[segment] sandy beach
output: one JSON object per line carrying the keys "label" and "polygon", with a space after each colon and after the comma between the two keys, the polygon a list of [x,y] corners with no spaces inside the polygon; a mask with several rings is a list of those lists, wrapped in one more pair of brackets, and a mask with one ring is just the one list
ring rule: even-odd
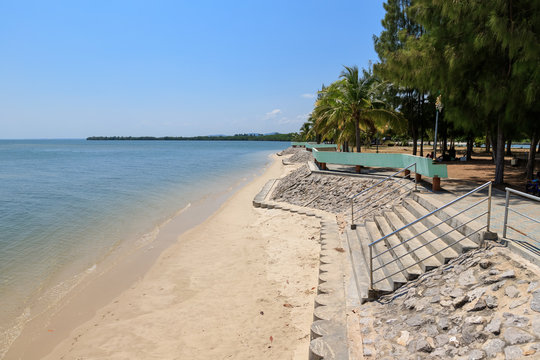
{"label": "sandy beach", "polygon": [[[319,249],[318,236],[319,220],[276,210],[255,209],[251,204],[253,198],[268,179],[279,177],[286,171],[277,157],[263,174],[238,191],[215,213],[201,224],[180,235],[175,243],[163,252],[143,278],[97,311],[91,319],[73,329],[45,358],[50,359],[265,359],[304,359],[308,357],[309,335],[317,278]],[[24,359],[43,357],[39,349],[29,349],[21,355]]]}

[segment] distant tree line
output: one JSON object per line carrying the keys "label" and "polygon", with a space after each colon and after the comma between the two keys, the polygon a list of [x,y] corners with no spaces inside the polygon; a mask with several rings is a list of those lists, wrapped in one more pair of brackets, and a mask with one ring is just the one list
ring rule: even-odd
{"label": "distant tree line", "polygon": [[189,141],[187,140],[196,141],[269,141],[292,141],[295,133],[281,134],[278,133],[274,134],[237,134],[230,136],[223,135],[209,136],[181,137],[174,137],[170,136],[162,137],[140,136],[141,137],[125,136],[95,136],[89,137],[85,140],[94,140],[133,141]]}

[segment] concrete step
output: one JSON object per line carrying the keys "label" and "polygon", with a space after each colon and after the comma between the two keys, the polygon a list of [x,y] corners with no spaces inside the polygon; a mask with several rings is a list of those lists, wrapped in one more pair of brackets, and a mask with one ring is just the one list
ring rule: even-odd
{"label": "concrete step", "polygon": [[[465,213],[455,216],[460,211],[455,208],[449,207],[437,212],[436,216],[443,220],[451,218],[448,223],[452,227],[457,227],[457,230],[464,235],[466,235],[472,240],[481,245],[484,239],[496,239],[496,234],[492,233],[486,233],[486,215],[476,220],[469,222],[474,216],[473,213],[478,212],[484,212],[487,208],[487,204],[482,204]],[[429,211],[433,211],[445,205],[446,204],[431,196],[425,194],[413,193],[413,199]]]}
{"label": "concrete step", "polygon": [[[442,265],[442,261],[439,261],[435,256],[431,256],[432,254],[428,248],[424,247],[420,240],[416,237],[413,238],[414,234],[407,229],[398,232],[397,234],[402,242],[407,241],[404,246],[406,247],[408,251],[412,251],[412,257],[418,261],[420,267],[424,272],[429,271]],[[384,214],[393,230],[399,229],[407,225],[398,216],[395,212],[385,212]]]}
{"label": "concrete step", "polygon": [[352,273],[354,277],[356,288],[360,302],[363,302],[369,299],[369,272],[368,265],[366,262],[366,258],[356,232],[355,230],[347,229],[345,236],[349,249],[352,269]]}
{"label": "concrete step", "polygon": [[[460,253],[463,253],[475,249],[479,247],[478,243],[466,237],[462,234],[445,223],[440,223],[442,220],[435,216],[429,216],[421,222],[429,228],[432,228],[431,231],[442,238],[448,245],[453,244],[453,248]],[[418,218],[426,215],[430,212],[419,203],[411,199],[406,199],[403,203],[404,207],[409,210],[412,214]]]}
{"label": "concrete step", "polygon": [[[369,287],[370,266],[369,255],[369,243],[372,241],[365,226],[363,226],[357,226],[355,233],[357,237],[358,242],[360,243],[365,260],[366,272],[368,280],[367,281]],[[375,289],[370,289],[369,297],[373,298],[375,294],[372,292],[384,293],[388,293],[393,291],[393,285],[387,280],[378,281],[384,278],[384,274],[382,270],[377,270],[373,275],[373,280],[376,284]],[[374,261],[374,267],[376,264]]]}
{"label": "concrete step", "polygon": [[[400,238],[396,235],[392,235],[385,239],[387,245],[393,258],[397,259],[396,262],[402,271],[403,275],[409,280],[413,280],[422,274],[423,272],[419,265],[417,264],[417,260],[413,258],[411,254],[408,254],[408,251],[401,242]],[[388,223],[386,218],[382,216],[375,216],[374,218],[382,234],[388,235],[394,231]]]}
{"label": "concrete step", "polygon": [[[445,242],[432,232],[422,223],[416,223],[416,224],[409,226],[409,228],[413,234],[418,235],[419,240],[424,243],[431,253],[442,262],[447,263],[451,260],[459,256],[459,254],[455,249],[449,248]],[[396,206],[395,210],[399,217],[406,223],[410,223],[418,219],[403,206]]]}
{"label": "concrete step", "polygon": [[[390,283],[393,290],[396,290],[407,282],[407,280],[396,262],[394,260],[390,252],[385,252],[389,247],[384,241],[380,241],[373,246],[372,247],[372,256],[375,258],[373,262],[373,268],[376,269],[380,266],[381,268],[375,271],[374,272],[374,288],[378,288],[375,278],[375,273],[380,277],[385,277]],[[377,225],[374,221],[366,221],[365,226],[371,243],[380,239],[383,235],[381,234]],[[380,274],[381,270],[384,275]],[[369,254],[368,259],[369,261]]]}

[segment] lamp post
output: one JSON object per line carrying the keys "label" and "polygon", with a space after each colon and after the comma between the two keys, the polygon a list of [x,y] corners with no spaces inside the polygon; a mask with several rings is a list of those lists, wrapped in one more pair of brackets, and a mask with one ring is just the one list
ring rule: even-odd
{"label": "lamp post", "polygon": [[436,152],[437,154],[437,140],[438,122],[439,112],[442,111],[443,106],[442,103],[441,99],[441,95],[439,95],[436,100],[435,107],[436,105],[436,120],[434,138],[434,143],[433,160],[437,160]]}

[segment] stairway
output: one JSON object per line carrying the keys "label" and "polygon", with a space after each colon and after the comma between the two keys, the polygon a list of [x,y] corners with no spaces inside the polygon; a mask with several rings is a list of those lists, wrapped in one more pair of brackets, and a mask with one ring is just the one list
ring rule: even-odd
{"label": "stairway", "polygon": [[[476,207],[463,214],[457,215],[456,209],[448,207],[397,233],[388,237],[372,246],[373,287],[370,287],[370,253],[369,244],[397,230],[444,205],[426,194],[414,193],[400,204],[381,214],[366,219],[353,230],[347,229],[346,234],[356,286],[360,297],[363,301],[375,298],[383,294],[392,292],[411,280],[415,279],[425,272],[443,265],[463,253],[479,247],[485,236],[484,232],[486,215],[473,219],[485,211],[485,207]],[[448,223],[439,223],[443,220],[448,220]]]}

